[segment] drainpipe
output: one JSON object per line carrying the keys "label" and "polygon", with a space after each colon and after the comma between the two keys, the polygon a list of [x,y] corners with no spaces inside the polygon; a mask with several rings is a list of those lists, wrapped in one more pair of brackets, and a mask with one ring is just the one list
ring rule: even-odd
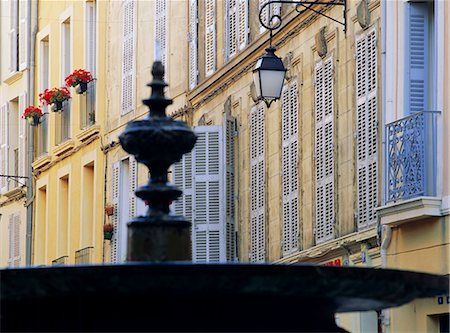
{"label": "drainpipe", "polygon": [[[27,187],[26,205],[27,209],[26,220],[26,266],[31,266],[32,250],[32,240],[33,212],[34,190],[33,184],[32,163],[34,159],[34,135],[35,127],[31,126],[28,126],[28,135],[27,139],[28,146],[27,153],[28,167],[27,174],[28,178]],[[38,26],[38,1],[28,1],[27,14],[30,19],[31,24],[27,32],[29,49],[28,60],[29,67],[27,75],[27,88],[30,104],[34,102],[35,80],[35,60],[36,42],[35,44]],[[32,4],[36,5],[33,12],[32,10]]]}
{"label": "drainpipe", "polygon": [[[386,253],[391,241],[392,237],[392,228],[389,226],[385,225],[383,226],[382,227],[382,239],[380,252],[381,258],[381,264],[382,268],[386,268],[387,264],[387,258]],[[382,310],[382,327],[383,333],[388,333],[390,330],[390,310],[388,309],[384,309],[386,310]]]}

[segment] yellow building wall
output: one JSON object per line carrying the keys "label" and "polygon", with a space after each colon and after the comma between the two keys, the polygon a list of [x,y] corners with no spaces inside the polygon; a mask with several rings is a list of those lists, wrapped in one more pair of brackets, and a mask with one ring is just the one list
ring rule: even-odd
{"label": "yellow building wall", "polygon": [[[105,63],[106,1],[96,1],[96,31],[97,35],[96,46],[96,124],[83,128],[81,123],[82,97],[75,93],[75,88],[69,88],[71,92],[71,111],[70,138],[59,144],[57,138],[60,114],[49,111],[49,140],[48,153],[38,157],[33,164],[36,183],[35,192],[35,209],[33,231],[33,265],[51,265],[54,260],[67,256],[64,263],[75,264],[76,251],[90,247],[87,262],[103,262],[104,184],[104,157],[101,140],[106,109],[104,104],[107,99],[105,92]],[[71,34],[71,60],[70,73],[75,69],[86,68],[85,49],[85,13],[87,1],[67,1],[63,2],[47,1],[39,1],[38,33],[36,42],[48,35],[49,40],[50,76],[50,88],[62,86],[64,79],[61,75],[61,23],[70,16]],[[35,106],[39,103],[38,98],[39,92],[41,53],[36,52],[36,79]]]}

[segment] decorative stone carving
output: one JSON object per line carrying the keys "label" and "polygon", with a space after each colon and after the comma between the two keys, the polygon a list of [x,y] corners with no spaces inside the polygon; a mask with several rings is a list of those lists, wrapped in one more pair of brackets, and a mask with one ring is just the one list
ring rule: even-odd
{"label": "decorative stone carving", "polygon": [[206,120],[205,120],[206,118],[204,114],[203,114],[198,121],[198,126],[204,126],[206,124]]}
{"label": "decorative stone carving", "polygon": [[359,25],[360,23],[361,28],[366,29],[370,26],[371,17],[370,16],[369,5],[368,7],[369,0],[361,0],[357,7],[357,18]]}
{"label": "decorative stone carving", "polygon": [[254,82],[252,82],[250,86],[250,96],[255,104],[256,102],[257,104],[258,98],[257,100],[256,88]]}
{"label": "decorative stone carving", "polygon": [[231,95],[230,97],[229,95],[224,104],[224,111],[227,115],[231,115],[232,111]]}
{"label": "decorative stone carving", "polygon": [[286,72],[285,78],[288,82],[293,76],[293,64],[292,66],[293,58],[293,54],[292,52],[288,52],[282,61],[287,71]]}
{"label": "decorative stone carving", "polygon": [[318,55],[322,58],[324,58],[327,54],[327,43],[325,34],[326,32],[326,27],[322,27],[319,32],[315,35],[315,44]]}

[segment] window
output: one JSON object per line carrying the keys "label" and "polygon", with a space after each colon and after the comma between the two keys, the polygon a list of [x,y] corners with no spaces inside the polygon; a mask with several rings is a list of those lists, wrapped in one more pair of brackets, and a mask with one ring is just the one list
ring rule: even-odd
{"label": "window", "polygon": [[405,50],[410,50],[410,52],[406,52],[406,69],[405,73],[406,77],[405,84],[405,104],[406,110],[405,114],[429,110],[433,110],[432,95],[433,51],[432,43],[434,39],[433,34],[433,19],[434,13],[433,9],[434,1],[424,2],[415,2],[411,1],[406,3],[406,43]]}
{"label": "window", "polygon": [[248,40],[248,0],[226,0],[226,54],[228,59],[234,56],[238,51],[246,47]]}
{"label": "window", "polygon": [[122,115],[132,111],[134,106],[134,93],[135,79],[134,75],[135,71],[135,10],[136,4],[134,0],[124,0],[123,5],[123,28],[122,71]]}
{"label": "window", "polygon": [[329,57],[324,61],[318,62],[315,67],[315,158],[316,170],[315,174],[316,196],[316,200],[315,215],[316,219],[315,230],[315,238],[317,244],[334,238],[334,115],[333,70],[333,58]]}
{"label": "window", "polygon": [[[275,23],[277,22],[274,21],[270,22],[270,18],[271,18],[275,15],[280,15],[281,13],[281,4],[276,3],[272,3],[274,4],[267,5],[264,9],[261,15],[263,21],[265,25],[270,26]],[[264,4],[268,3],[271,0],[259,0],[259,5],[258,16],[260,11]],[[262,26],[261,25],[260,31],[261,33],[265,31],[266,29]]]}
{"label": "window", "polygon": [[112,173],[112,198],[114,209],[114,213],[112,217],[112,222],[115,231],[111,243],[111,262],[122,262],[126,260],[127,234],[127,222],[135,216],[136,212],[136,197],[134,193],[137,182],[137,161],[131,156],[115,163],[114,162]]}
{"label": "window", "polygon": [[[43,91],[49,87],[50,83],[50,69],[49,65],[50,61],[49,35],[40,40],[39,45],[39,53],[40,57],[39,64],[39,91]],[[41,123],[38,127],[37,146],[37,150],[38,156],[45,154],[48,150],[48,116],[44,115],[41,119]],[[42,110],[45,112],[45,108]]]}
{"label": "window", "polygon": [[206,0],[205,3],[205,70],[206,76],[211,75],[215,71],[216,67],[216,44],[215,11],[215,0]]}
{"label": "window", "polygon": [[[95,78],[96,68],[96,35],[97,31],[96,26],[96,1],[86,2],[86,36],[85,40],[86,44],[86,51],[85,55],[86,59],[86,69],[91,72],[93,78]],[[96,108],[96,80],[89,82],[86,93],[82,96],[81,103],[81,128],[85,128],[95,124]]]}
{"label": "window", "polygon": [[167,35],[168,37],[167,28],[167,0],[155,0],[155,18],[156,16],[155,23],[155,59],[160,59],[162,63],[165,67],[167,74]]}
{"label": "window", "polygon": [[19,50],[19,0],[10,0],[10,26],[9,35],[10,45],[10,49],[9,70],[11,74],[19,70],[19,56],[18,58]]}
{"label": "window", "polygon": [[262,102],[251,110],[250,117],[250,162],[251,166],[250,175],[250,213],[251,245],[250,262],[264,262],[266,258],[266,238],[265,191],[266,193],[265,184],[265,108]]}
{"label": "window", "polygon": [[[68,229],[70,214],[70,208],[69,201],[70,203],[69,188],[69,174],[59,178],[58,191],[59,191],[58,198],[58,215],[57,238],[57,257],[60,258],[66,256],[68,253]],[[83,191],[84,195],[87,194]]]}
{"label": "window", "polygon": [[377,135],[378,112],[377,93],[377,50],[376,29],[372,28],[356,37],[356,113],[356,137],[357,175],[358,229],[360,230],[376,223],[376,213],[375,209],[378,204],[378,189],[377,182],[378,171],[377,167],[378,163],[377,148],[378,144]]}
{"label": "window", "polygon": [[172,204],[172,209],[176,215],[184,216],[193,223],[192,228],[192,261],[201,263],[234,261],[236,257],[235,241],[234,194],[234,120],[229,117],[225,119],[224,126],[198,126],[193,128],[198,137],[197,143],[192,152],[185,154],[180,162],[174,164],[172,168],[172,181],[183,193],[181,197]]}
{"label": "window", "polygon": [[82,170],[83,174],[82,184],[83,184],[82,208],[81,237],[81,246],[86,247],[94,245],[93,243],[94,225],[94,205],[96,196],[95,193],[95,166],[93,162],[84,165]]}
{"label": "window", "polygon": [[298,126],[298,86],[296,81],[292,81],[283,88],[281,101],[282,113],[282,178],[283,224],[283,255],[288,255],[299,250],[299,207],[298,203],[299,199],[298,180]]}
{"label": "window", "polygon": [[43,264],[47,263],[46,253],[47,219],[47,188],[45,185],[38,187],[36,198],[36,219],[35,224],[36,228],[34,232],[34,239],[39,239],[39,242],[35,242],[34,249],[34,259],[33,263],[37,265]]}
{"label": "window", "polygon": [[31,0],[21,0],[19,3],[20,18],[19,27],[19,47],[18,45],[19,53],[19,70],[25,70],[28,66],[28,50],[29,46],[28,29],[28,8],[31,4]]}
{"label": "window", "polygon": [[[63,22],[61,26],[61,79],[63,86],[65,78],[71,73],[72,52],[71,47],[71,25],[70,18],[69,18]],[[65,141],[70,138],[71,114],[71,100],[63,101],[63,108],[59,115],[59,125],[57,128],[59,136],[59,139],[57,143],[61,143]]]}
{"label": "window", "polygon": [[9,239],[8,244],[9,244],[8,267],[16,267],[20,266],[21,256],[20,252],[21,246],[20,242],[21,240],[21,235],[20,231],[21,227],[20,213],[10,214],[8,229],[9,229]]}
{"label": "window", "polygon": [[198,37],[198,16],[197,18],[198,10],[198,5],[197,0],[189,0],[189,88],[192,89],[197,85],[198,79],[198,53],[197,55],[198,47],[197,43]]}

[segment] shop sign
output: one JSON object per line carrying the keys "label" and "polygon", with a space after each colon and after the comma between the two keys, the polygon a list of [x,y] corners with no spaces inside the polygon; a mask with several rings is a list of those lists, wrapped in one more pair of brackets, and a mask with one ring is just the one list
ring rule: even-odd
{"label": "shop sign", "polygon": [[324,266],[343,266],[342,263],[342,258],[338,258],[331,260],[321,264]]}

